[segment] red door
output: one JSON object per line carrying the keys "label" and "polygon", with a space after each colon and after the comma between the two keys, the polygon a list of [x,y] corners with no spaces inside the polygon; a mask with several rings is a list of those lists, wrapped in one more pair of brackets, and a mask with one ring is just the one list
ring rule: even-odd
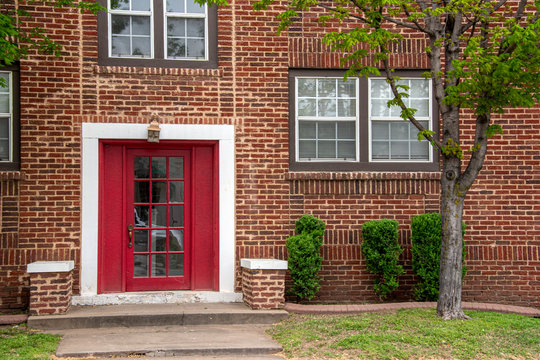
{"label": "red door", "polygon": [[155,150],[136,149],[127,151],[127,193],[126,216],[128,240],[127,246],[126,291],[153,290],[167,290],[190,289],[191,250],[190,207],[190,152],[186,150]]}
{"label": "red door", "polygon": [[164,142],[157,145],[139,141],[127,143],[111,140],[100,142],[100,216],[98,270],[98,293],[133,291],[179,290],[218,290],[219,279],[218,254],[218,237],[217,142],[186,143],[182,142]]}

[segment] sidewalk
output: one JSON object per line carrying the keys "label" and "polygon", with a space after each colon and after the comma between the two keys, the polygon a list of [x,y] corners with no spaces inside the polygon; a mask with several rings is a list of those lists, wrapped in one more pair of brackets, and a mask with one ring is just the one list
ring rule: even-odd
{"label": "sidewalk", "polygon": [[[307,314],[356,314],[372,312],[378,312],[391,311],[401,309],[428,308],[436,308],[437,302],[402,302],[400,303],[388,303],[360,305],[354,304],[330,305],[307,305],[291,303],[286,303],[284,308],[288,313]],[[462,302],[462,306],[464,310],[473,310],[504,313],[511,313],[531,317],[540,318],[540,309],[501,304],[466,302]]]}

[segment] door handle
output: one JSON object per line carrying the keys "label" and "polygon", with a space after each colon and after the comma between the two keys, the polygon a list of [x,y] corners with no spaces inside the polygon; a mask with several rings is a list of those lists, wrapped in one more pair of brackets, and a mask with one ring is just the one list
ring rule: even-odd
{"label": "door handle", "polygon": [[132,248],[133,244],[132,245],[133,231],[133,226],[134,225],[130,224],[128,226],[128,234],[129,240],[128,247],[131,248]]}

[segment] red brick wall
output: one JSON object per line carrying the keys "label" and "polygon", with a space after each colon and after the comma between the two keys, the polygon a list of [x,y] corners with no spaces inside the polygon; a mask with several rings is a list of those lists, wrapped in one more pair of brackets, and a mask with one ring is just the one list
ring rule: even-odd
{"label": "red brick wall", "polygon": [[34,273],[30,274],[30,294],[29,311],[30,315],[42,315],[61,314],[66,312],[69,308],[71,304],[72,288],[73,281],[72,276],[72,271],[67,272],[49,273]]}
{"label": "red brick wall", "polygon": [[285,276],[286,270],[252,269],[242,268],[242,290],[244,302],[253,309],[276,309],[284,307]]}
{"label": "red brick wall", "polygon": [[[311,212],[328,224],[323,251],[322,288],[319,301],[375,301],[377,296],[370,290],[371,278],[364,270],[360,248],[360,228],[364,221],[385,217],[400,221],[400,241],[405,249],[401,259],[408,273],[401,279],[402,287],[394,299],[408,299],[414,279],[410,270],[409,218],[425,211],[437,211],[439,187],[436,176],[428,174],[408,175],[360,173],[314,174],[288,173],[288,68],[336,68],[340,60],[323,45],[315,16],[307,14],[285,34],[276,37],[278,5],[268,12],[252,12],[248,0],[242,0],[219,10],[218,68],[210,70],[109,67],[97,65],[97,22],[95,16],[41,6],[29,9],[35,16],[33,23],[45,26],[55,39],[64,44],[64,55],[60,57],[33,55],[21,62],[21,173],[26,180],[11,182],[14,192],[8,194],[2,181],[3,206],[18,197],[19,227],[5,227],[7,214],[3,212],[0,281],[11,285],[2,290],[2,307],[25,307],[28,295],[28,277],[23,273],[26,263],[41,260],[75,260],[74,293],[79,292],[81,179],[81,122],[147,123],[155,112],[163,123],[186,124],[232,124],[236,130],[236,290],[241,290],[240,258],[268,257],[286,259],[285,240],[292,232],[295,221],[305,212]],[[507,135],[493,139],[487,162],[466,203],[465,220],[469,226],[466,235],[469,271],[464,288],[464,300],[495,301],[540,307],[540,265],[538,249],[540,244],[540,143],[540,108],[529,110],[514,110],[500,118]],[[425,39],[409,31],[392,60],[400,68],[426,67]],[[464,135],[470,137],[471,127],[464,126]]]}

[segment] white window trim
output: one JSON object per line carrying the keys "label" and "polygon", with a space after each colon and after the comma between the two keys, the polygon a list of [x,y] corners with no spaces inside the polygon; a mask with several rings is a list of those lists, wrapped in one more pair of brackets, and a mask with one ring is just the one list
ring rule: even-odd
{"label": "white window trim", "polygon": [[0,117],[9,117],[8,124],[8,160],[1,160],[0,163],[9,163],[13,161],[13,73],[10,71],[0,71],[2,73],[8,74],[8,86],[9,92],[8,90],[9,98],[8,103],[9,109],[9,113],[0,113]]}
{"label": "white window trim", "polygon": [[[295,115],[295,147],[296,149],[295,154],[296,162],[307,163],[327,162],[344,163],[358,163],[360,158],[359,133],[359,79],[355,77],[356,97],[356,117],[305,117],[299,119],[298,110],[298,79],[334,79],[343,80],[343,77],[335,76],[297,76],[295,79],[294,99]],[[331,159],[326,158],[322,159],[300,159],[299,141],[300,143],[299,134],[299,120],[307,120],[324,122],[322,121],[330,121],[334,122],[339,121],[355,121],[355,136],[354,141],[356,145],[355,148],[355,159]]]}
{"label": "white window trim", "polygon": [[[164,58],[168,60],[178,60],[201,61],[208,61],[209,54],[208,53],[209,49],[208,14],[208,6],[204,5],[205,13],[187,13],[187,6],[184,0],[185,8],[186,12],[182,13],[176,12],[167,12],[166,5],[166,0],[163,0],[164,3],[163,8],[163,34]],[[169,58],[167,42],[168,42],[167,26],[167,20],[169,17],[176,18],[204,18],[204,28],[205,58],[191,58],[187,57],[183,58]]]}
{"label": "white window trim", "polygon": [[[368,158],[370,163],[429,163],[433,162],[433,146],[428,145],[428,160],[414,160],[384,159],[372,159],[372,121],[405,121],[403,118],[394,116],[384,117],[371,117],[372,102],[371,101],[371,80],[382,80],[387,79],[382,77],[370,77],[368,80],[368,123],[368,142],[369,154]],[[419,121],[427,121],[429,126],[428,130],[433,130],[433,116],[432,81],[431,79],[427,79],[420,77],[400,77],[404,80],[426,80],[430,83],[428,87],[429,95],[428,102],[429,100],[428,110],[431,115],[430,117],[421,117],[415,118]]]}
{"label": "white window trim", "polygon": [[[82,189],[81,276],[81,296],[91,296],[97,294],[98,273],[98,228],[99,220],[98,216],[99,180],[99,139],[147,139],[147,124],[82,123]],[[234,125],[189,125],[161,124],[160,140],[218,140],[219,214],[219,293],[234,293],[235,257],[235,200]]]}

